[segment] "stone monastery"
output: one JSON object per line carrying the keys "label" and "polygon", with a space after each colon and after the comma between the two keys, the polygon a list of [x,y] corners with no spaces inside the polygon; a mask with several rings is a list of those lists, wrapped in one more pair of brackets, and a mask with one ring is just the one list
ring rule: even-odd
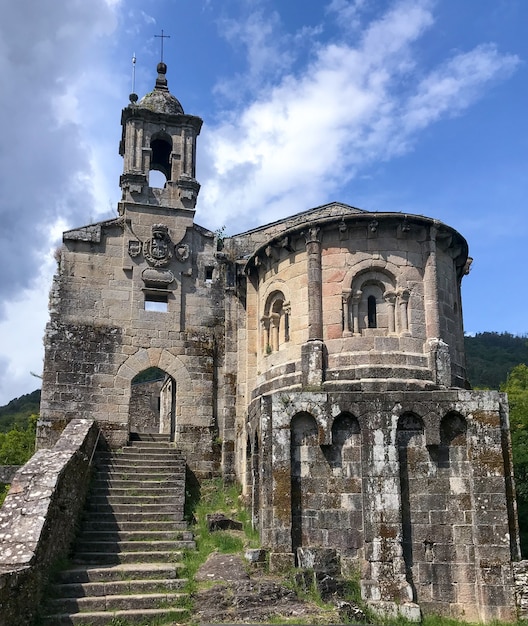
{"label": "stone monastery", "polygon": [[[343,574],[359,576],[364,600],[381,609],[401,607],[483,621],[515,618],[512,564],[519,552],[506,399],[495,391],[471,391],[466,379],[460,282],[469,269],[468,244],[457,231],[433,218],[396,212],[370,212],[335,202],[232,236],[212,232],[193,222],[200,187],[195,172],[197,141],[203,120],[186,112],[167,87],[166,66],[160,62],[154,90],[139,100],[134,94],[122,113],[120,153],[124,160],[118,218],[66,231],[51,295],[38,440],[39,449],[51,448],[72,418],[94,418],[111,448],[123,446],[134,432],[168,433],[197,480],[217,476],[240,482],[274,571],[294,565],[304,550],[335,549]],[[154,366],[167,375],[158,393],[159,409],[141,414],[135,394],[135,377]],[[148,185],[153,169],[167,178],[163,189]]]}

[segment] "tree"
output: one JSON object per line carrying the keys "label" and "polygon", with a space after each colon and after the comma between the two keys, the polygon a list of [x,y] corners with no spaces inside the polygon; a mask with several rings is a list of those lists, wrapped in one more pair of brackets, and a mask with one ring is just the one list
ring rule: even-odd
{"label": "tree", "polygon": [[22,465],[26,463],[33,454],[35,449],[35,445],[36,423],[39,415],[31,415],[29,418],[29,423],[26,429],[22,430],[15,428],[5,433],[0,433],[0,465]]}
{"label": "tree", "polygon": [[519,364],[510,371],[506,384],[502,386],[501,390],[507,392],[510,409],[510,423],[514,471],[516,488],[522,556],[528,554],[528,366],[524,364]]}

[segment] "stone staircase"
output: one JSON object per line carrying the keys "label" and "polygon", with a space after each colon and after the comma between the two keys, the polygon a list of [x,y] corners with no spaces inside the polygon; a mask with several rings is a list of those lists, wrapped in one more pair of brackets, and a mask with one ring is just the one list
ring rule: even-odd
{"label": "stone staircase", "polygon": [[96,470],[81,529],[68,568],[57,575],[46,603],[46,616],[39,622],[46,625],[86,624],[92,626],[115,624],[137,624],[162,623],[164,619],[178,621],[186,620],[185,594],[182,590],[187,580],[180,578],[183,549],[194,549],[193,536],[183,520],[185,491],[185,460],[170,444],[167,436],[150,435],[132,435],[130,444],[121,450],[110,453],[97,452],[95,463]]}

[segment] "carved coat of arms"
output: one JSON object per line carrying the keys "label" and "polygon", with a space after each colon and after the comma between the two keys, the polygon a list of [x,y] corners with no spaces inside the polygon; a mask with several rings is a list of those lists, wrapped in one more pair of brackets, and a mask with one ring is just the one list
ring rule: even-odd
{"label": "carved coat of arms", "polygon": [[149,264],[155,267],[163,267],[168,265],[173,256],[174,245],[173,245],[168,232],[168,227],[162,224],[156,224],[152,226],[152,237],[144,243],[143,252],[145,258]]}

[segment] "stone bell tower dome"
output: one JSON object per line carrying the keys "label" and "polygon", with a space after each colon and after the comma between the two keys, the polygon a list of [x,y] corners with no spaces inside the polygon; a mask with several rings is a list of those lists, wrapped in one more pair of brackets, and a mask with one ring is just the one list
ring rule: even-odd
{"label": "stone bell tower dome", "polygon": [[[161,61],[157,66],[158,75],[153,90],[138,101],[135,94],[130,95],[130,104],[121,112],[122,136],[119,148],[120,155],[124,157],[124,167],[120,182],[122,193],[122,201],[119,208],[120,214],[124,213],[126,204],[130,203],[180,209],[194,210],[200,186],[195,177],[196,155],[196,139],[200,132],[202,124],[202,118],[185,114],[182,105],[169,91],[166,77],[167,65]],[[149,185],[149,175],[151,171],[160,171],[167,181],[162,189]]]}

